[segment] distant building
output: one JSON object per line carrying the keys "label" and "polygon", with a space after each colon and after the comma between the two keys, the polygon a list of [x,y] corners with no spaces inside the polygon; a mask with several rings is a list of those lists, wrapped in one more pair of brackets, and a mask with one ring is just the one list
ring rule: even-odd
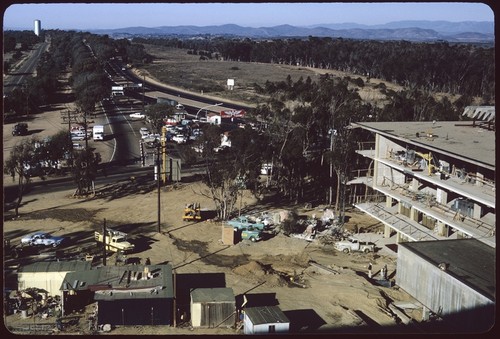
{"label": "distant building", "polygon": [[39,36],[41,32],[41,21],[39,20],[34,20],[34,31],[35,35]]}

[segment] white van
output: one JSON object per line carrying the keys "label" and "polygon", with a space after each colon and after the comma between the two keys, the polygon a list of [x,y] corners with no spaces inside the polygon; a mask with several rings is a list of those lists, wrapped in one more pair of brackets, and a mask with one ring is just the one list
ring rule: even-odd
{"label": "white van", "polygon": [[95,141],[104,140],[104,126],[102,125],[94,125],[93,128],[93,140]]}

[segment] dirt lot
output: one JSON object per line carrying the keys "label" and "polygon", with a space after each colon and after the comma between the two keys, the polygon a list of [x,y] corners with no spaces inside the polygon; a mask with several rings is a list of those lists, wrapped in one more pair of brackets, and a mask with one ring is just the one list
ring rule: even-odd
{"label": "dirt lot", "polygon": [[[161,233],[157,228],[157,192],[151,176],[126,179],[104,187],[96,187],[97,195],[85,199],[72,197],[73,189],[40,195],[34,194],[26,196],[20,210],[21,216],[15,220],[11,209],[4,210],[4,236],[15,243],[26,233],[42,230],[69,237],[74,248],[92,244],[93,231],[101,228],[105,218],[108,226],[129,233],[138,250],[132,255],[142,259],[149,258],[153,264],[170,263],[177,273],[223,273],[226,286],[231,287],[237,296],[244,293],[272,296],[291,320],[293,332],[376,332],[409,331],[397,325],[399,321],[389,310],[388,303],[398,301],[413,301],[409,295],[395,287],[384,287],[374,284],[366,278],[369,262],[375,274],[386,264],[388,269],[388,278],[394,279],[396,264],[396,253],[391,250],[394,239],[383,239],[380,233],[380,225],[353,209],[347,211],[346,230],[362,229],[370,232],[359,234],[361,238],[375,242],[379,250],[371,254],[347,254],[336,252],[331,244],[318,237],[312,242],[286,236],[282,233],[256,243],[244,241],[234,245],[223,245],[222,240],[222,224],[211,220],[195,223],[181,221],[182,211],[186,203],[199,202],[204,210],[214,210],[214,203],[198,193],[205,187],[199,182],[181,183],[161,188]],[[235,329],[191,329],[187,327],[143,326],[117,327],[110,334],[236,334]],[[60,115],[72,104],[66,103],[54,106],[30,121],[30,128],[38,138],[51,134],[63,127]],[[246,191],[242,205],[244,211],[277,211],[295,208],[304,216],[321,216],[323,206],[312,207],[275,205],[272,200],[259,201]],[[4,157],[8,156],[9,149],[17,141],[10,134],[11,124],[4,126]],[[30,318],[22,319],[18,313],[5,318],[7,324],[17,324],[36,321]],[[110,145],[101,143],[96,146],[104,155],[111,151]],[[415,311],[409,315],[418,320],[421,313]],[[12,184],[11,178],[4,176],[4,184]],[[330,270],[311,265],[311,260]],[[75,330],[82,334],[86,332],[83,327]],[[290,277],[295,278],[297,284],[289,283]]]}

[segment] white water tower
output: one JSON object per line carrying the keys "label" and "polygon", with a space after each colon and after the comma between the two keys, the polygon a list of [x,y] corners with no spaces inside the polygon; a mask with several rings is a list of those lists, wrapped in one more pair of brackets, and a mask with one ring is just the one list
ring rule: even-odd
{"label": "white water tower", "polygon": [[41,31],[41,21],[39,20],[34,20],[34,31],[35,35],[39,36]]}

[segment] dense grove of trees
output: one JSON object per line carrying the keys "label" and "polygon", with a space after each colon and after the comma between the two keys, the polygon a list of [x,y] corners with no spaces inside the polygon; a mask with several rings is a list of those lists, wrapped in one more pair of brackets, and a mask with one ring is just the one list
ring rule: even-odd
{"label": "dense grove of trees", "polygon": [[388,81],[410,88],[417,88],[427,91],[437,91],[447,93],[482,97],[486,103],[494,103],[495,93],[495,64],[494,47],[482,46],[471,44],[451,44],[446,42],[424,43],[417,43],[405,41],[367,41],[343,39],[309,37],[308,39],[276,39],[270,40],[230,39],[217,38],[213,39],[149,39],[137,38],[133,41],[187,49],[191,53],[197,53],[205,57],[209,55],[226,60],[250,62],[279,63],[300,66],[306,66],[343,71]]}

